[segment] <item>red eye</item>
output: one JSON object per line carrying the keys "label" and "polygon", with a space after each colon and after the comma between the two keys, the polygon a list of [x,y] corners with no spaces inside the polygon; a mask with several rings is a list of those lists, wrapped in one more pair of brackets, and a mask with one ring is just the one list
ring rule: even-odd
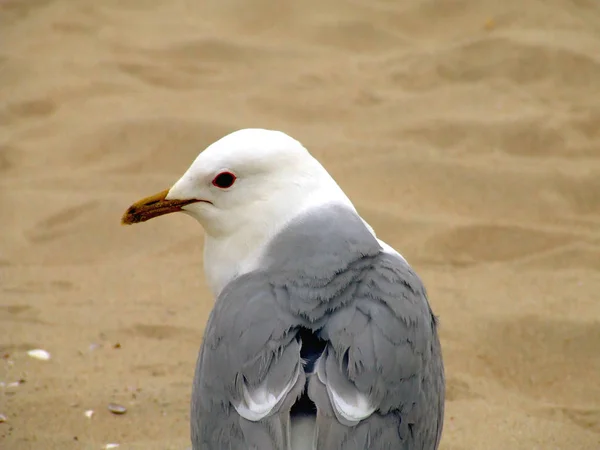
{"label": "red eye", "polygon": [[230,172],[221,172],[213,179],[212,184],[217,187],[223,189],[229,188],[233,185],[236,180],[236,176]]}

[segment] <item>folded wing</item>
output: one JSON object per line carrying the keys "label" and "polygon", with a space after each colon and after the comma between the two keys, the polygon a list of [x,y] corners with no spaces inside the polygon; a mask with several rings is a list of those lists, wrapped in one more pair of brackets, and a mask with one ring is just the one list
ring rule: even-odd
{"label": "folded wing", "polygon": [[[209,320],[197,368],[192,399],[192,441],[194,450],[230,449],[286,450],[290,448],[290,409],[302,394],[308,377],[308,395],[317,407],[315,450],[368,450],[411,449],[434,450],[438,446],[443,423],[444,375],[435,319],[431,312],[421,281],[402,258],[387,251],[362,261],[352,276],[340,276],[346,287],[337,290],[328,285],[287,289],[258,274],[240,278],[226,288],[217,302]],[[305,374],[298,331],[299,327],[311,330],[325,345],[310,374]],[[306,299],[329,299],[329,293],[344,292],[345,297],[317,305],[310,311],[324,311],[321,315],[298,314],[291,306]]]}
{"label": "folded wing", "polygon": [[272,450],[288,449],[290,435],[289,410],[304,388],[305,379],[300,352],[301,344],[293,331],[295,320],[276,303],[272,294],[265,289],[266,283],[255,276],[240,281],[244,288],[237,290],[235,284],[223,292],[210,317],[197,367],[192,400],[192,441],[195,449],[214,450],[226,448],[233,450],[251,449]]}
{"label": "folded wing", "polygon": [[417,449],[436,449],[438,444],[443,420],[444,377],[435,319],[430,310],[423,285],[404,260],[394,254],[382,254],[364,275],[356,292],[354,302],[333,314],[322,331],[322,338],[328,341],[327,349],[317,362],[316,369],[309,382],[309,394],[317,406],[318,449],[338,450]]}

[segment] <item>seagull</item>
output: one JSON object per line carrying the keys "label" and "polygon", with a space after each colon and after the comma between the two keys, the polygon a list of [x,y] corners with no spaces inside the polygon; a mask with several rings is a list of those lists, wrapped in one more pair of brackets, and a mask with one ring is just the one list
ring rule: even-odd
{"label": "seagull", "polygon": [[178,211],[195,218],[205,230],[204,261],[205,275],[215,302],[207,323],[196,366],[191,399],[191,436],[192,450],[437,450],[443,429],[445,390],[444,364],[438,334],[438,318],[433,314],[422,280],[399,253],[379,238],[332,177],[299,141],[280,131],[254,128],[238,130],[219,139],[202,151],[180,179],[171,188],[132,204],[123,215],[121,224],[135,224]]}

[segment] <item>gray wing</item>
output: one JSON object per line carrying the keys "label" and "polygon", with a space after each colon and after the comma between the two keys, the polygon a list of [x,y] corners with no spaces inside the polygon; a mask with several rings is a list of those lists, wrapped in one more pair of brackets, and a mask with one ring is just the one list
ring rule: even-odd
{"label": "gray wing", "polygon": [[217,300],[208,322],[196,369],[192,398],[192,418],[191,422],[192,442],[194,450],[276,450],[287,449],[290,437],[289,410],[304,388],[306,380],[300,356],[300,342],[290,330],[297,325],[297,320],[279,306],[273,294],[268,291],[269,285],[261,276],[254,275],[238,279],[224,290]]}
{"label": "gray wing", "polygon": [[317,407],[316,450],[378,450],[389,449],[432,450],[437,448],[443,425],[444,375],[435,319],[430,309],[422,283],[405,261],[395,255],[379,253],[363,260],[319,287],[312,276],[297,281],[297,285],[284,287],[288,283],[256,274],[241,277],[226,288],[217,301],[208,323],[197,367],[192,398],[192,441],[194,450],[280,450],[289,448],[290,438],[289,410],[303,392],[306,379],[300,353],[302,343],[296,337],[297,326],[310,329],[328,344],[309,376],[308,395]]}
{"label": "gray wing", "polygon": [[444,408],[444,373],[436,322],[428,303],[425,290],[420,280],[407,263],[397,255],[382,253],[363,274],[351,304],[333,313],[321,332],[321,337],[328,342],[327,348],[317,362],[315,372],[309,379],[309,395],[317,407],[317,448],[331,450],[378,450],[389,449],[432,450],[437,448],[441,436]]}

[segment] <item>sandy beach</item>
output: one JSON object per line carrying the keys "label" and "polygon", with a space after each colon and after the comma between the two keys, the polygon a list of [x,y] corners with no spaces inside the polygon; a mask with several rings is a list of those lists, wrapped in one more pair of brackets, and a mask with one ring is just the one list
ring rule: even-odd
{"label": "sandy beach", "polygon": [[[442,450],[599,450],[600,438],[600,3],[592,0],[484,0],[352,1],[212,0],[0,0],[0,398],[0,449],[5,450],[101,449],[108,443],[120,443],[118,450],[185,450],[189,445],[189,399],[195,362],[212,302],[202,273],[202,230],[189,216],[173,215],[133,227],[120,226],[120,216],[133,201],[171,186],[203,148],[226,133],[245,127],[277,128],[302,141],[333,175],[380,237],[399,250],[423,278],[433,307],[440,318],[448,388]],[[38,347],[51,353],[50,361],[35,360],[25,353]],[[114,415],[106,408],[111,401],[127,407],[126,415]]]}

